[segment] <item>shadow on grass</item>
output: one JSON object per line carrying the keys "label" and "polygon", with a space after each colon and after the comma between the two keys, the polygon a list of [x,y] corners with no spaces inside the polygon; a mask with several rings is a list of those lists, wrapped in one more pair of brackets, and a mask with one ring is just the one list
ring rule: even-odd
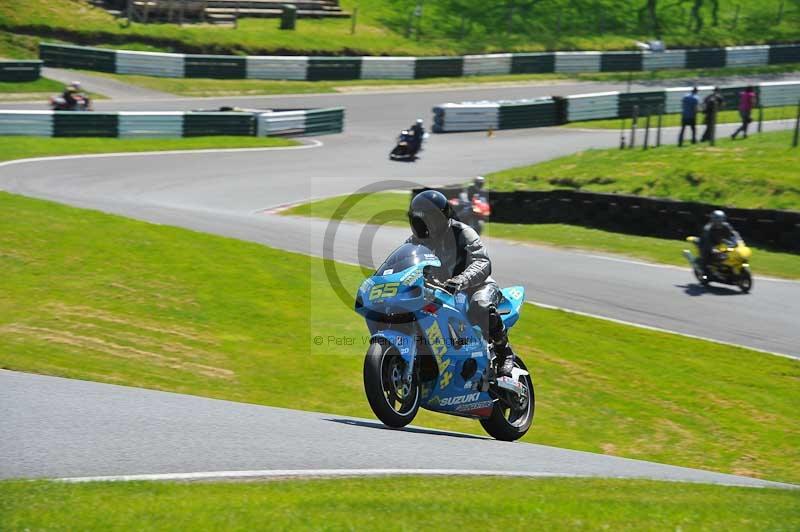
{"label": "shadow on grass", "polygon": [[425,434],[457,438],[470,439],[487,440],[492,438],[473,435],[449,432],[432,429],[427,429],[415,427],[406,427],[397,429],[386,426],[379,422],[375,422],[347,419],[326,419],[326,421],[347,425],[375,429],[391,431],[397,431],[421,434]]}

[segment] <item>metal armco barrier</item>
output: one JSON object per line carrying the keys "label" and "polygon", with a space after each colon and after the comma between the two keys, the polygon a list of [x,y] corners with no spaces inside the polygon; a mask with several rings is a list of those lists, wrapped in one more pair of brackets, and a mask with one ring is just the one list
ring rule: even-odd
{"label": "metal armco barrier", "polygon": [[206,136],[316,136],[343,132],[344,123],[344,109],[340,108],[325,109],[257,111],[203,112],[130,112],[108,113],[88,112],[0,110],[0,135],[56,137],[168,138]]}
{"label": "metal armco barrier", "polygon": [[[800,253],[800,212],[759,209],[742,209],[706,204],[627,195],[606,194],[567,190],[541,191],[487,192],[492,210],[492,222],[502,223],[527,224],[563,223],[644,236],[679,239],[698,234],[713,210],[723,208],[734,226],[748,243],[767,247],[778,250]],[[439,190],[449,197],[457,195],[461,188],[444,188]],[[412,191],[415,195],[425,189],[419,188]]]}
{"label": "metal armco barrier", "polygon": [[46,66],[170,77],[196,77],[226,79],[317,80],[390,79],[410,79],[532,73],[565,73],[639,71],[688,68],[704,68],[730,66],[757,66],[769,64],[800,63],[800,44],[727,47],[723,48],[672,50],[661,52],[601,52],[597,51],[494,54],[445,57],[374,57],[236,56],[198,55],[142,52],[42,43],[40,47],[40,57]]}
{"label": "metal armco barrier", "polygon": [[41,72],[42,61],[12,61],[0,60],[0,82],[27,82],[39,80]]}
{"label": "metal armco barrier", "polygon": [[[655,91],[609,92],[514,101],[493,101],[448,103],[433,107],[434,119],[433,131],[437,133],[556,126],[570,122],[631,117],[635,106],[640,116],[662,112],[666,114],[679,113],[681,109],[681,99],[692,87],[676,87]],[[762,107],[795,105],[800,98],[800,82],[788,81],[784,82],[764,82],[756,85]],[[726,109],[737,109],[739,94],[745,87],[741,86],[721,87]],[[699,86],[699,95],[701,99],[712,92],[714,86]]]}

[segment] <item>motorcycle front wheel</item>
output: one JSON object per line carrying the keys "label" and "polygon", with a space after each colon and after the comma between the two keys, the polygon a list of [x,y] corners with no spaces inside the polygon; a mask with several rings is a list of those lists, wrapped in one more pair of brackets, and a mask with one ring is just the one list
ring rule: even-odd
{"label": "motorcycle front wheel", "polygon": [[[533,383],[531,375],[521,375],[519,380],[527,390],[527,397],[523,400],[515,400],[515,406],[511,406],[501,399],[496,400],[491,414],[489,418],[480,420],[481,424],[488,434],[498,440],[505,441],[514,441],[523,437],[531,427],[533,420],[535,408],[535,396]],[[518,356],[515,361],[515,366],[527,371],[525,364]]]}
{"label": "motorcycle front wheel", "polygon": [[752,279],[752,275],[748,269],[742,269],[742,271],[737,282],[738,286],[743,293],[749,293],[752,288],[753,283]]}
{"label": "motorcycle front wheel", "polygon": [[418,411],[420,404],[420,391],[416,376],[412,376],[411,382],[407,382],[403,377],[406,372],[406,362],[392,346],[383,345],[380,341],[371,345],[366,354],[364,362],[364,386],[366,395],[371,408],[375,414],[385,425],[396,428],[403,427],[411,423]]}

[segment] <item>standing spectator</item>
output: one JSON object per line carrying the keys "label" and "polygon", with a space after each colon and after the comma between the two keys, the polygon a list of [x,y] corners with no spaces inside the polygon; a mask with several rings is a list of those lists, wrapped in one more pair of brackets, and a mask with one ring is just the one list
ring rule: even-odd
{"label": "standing spectator", "polygon": [[692,144],[696,144],[696,117],[700,102],[698,95],[698,89],[695,85],[690,93],[687,93],[682,99],[682,110],[681,127],[678,140],[678,145],[679,147],[683,145],[684,132],[686,127],[690,127],[692,135]]}
{"label": "standing spectator", "polygon": [[749,86],[739,94],[739,112],[742,120],[742,124],[732,135],[732,139],[736,139],[737,135],[741,132],[744,138],[747,138],[747,128],[752,121],[751,114],[753,109],[757,103],[757,96],[753,86]]}
{"label": "standing spectator", "polygon": [[706,126],[702,137],[701,142],[710,141],[712,133],[715,129],[717,114],[724,106],[724,101],[719,87],[715,87],[712,93],[705,98],[703,104],[703,109],[705,125]]}

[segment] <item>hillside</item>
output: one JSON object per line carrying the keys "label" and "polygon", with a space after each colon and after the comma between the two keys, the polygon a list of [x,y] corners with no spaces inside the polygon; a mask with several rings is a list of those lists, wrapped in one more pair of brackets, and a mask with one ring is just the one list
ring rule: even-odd
{"label": "hillside", "polygon": [[585,49],[631,49],[635,40],[649,40],[660,34],[670,47],[800,41],[800,3],[775,0],[739,4],[725,0],[687,0],[667,3],[656,0],[631,0],[624,2],[609,0],[506,0],[490,3],[479,0],[443,0],[425,3],[421,18],[412,16],[418,0],[341,0],[342,7],[351,13],[358,8],[356,33],[351,35],[351,20],[300,20],[297,31],[280,31],[275,19],[242,19],[237,29],[222,26],[158,24],[127,24],[83,0],[4,0],[0,5],[0,54],[15,57],[31,55],[31,41],[17,36],[32,36],[49,40],[60,39],[73,43],[193,53],[260,53],[372,55],[433,55],[486,52]]}

